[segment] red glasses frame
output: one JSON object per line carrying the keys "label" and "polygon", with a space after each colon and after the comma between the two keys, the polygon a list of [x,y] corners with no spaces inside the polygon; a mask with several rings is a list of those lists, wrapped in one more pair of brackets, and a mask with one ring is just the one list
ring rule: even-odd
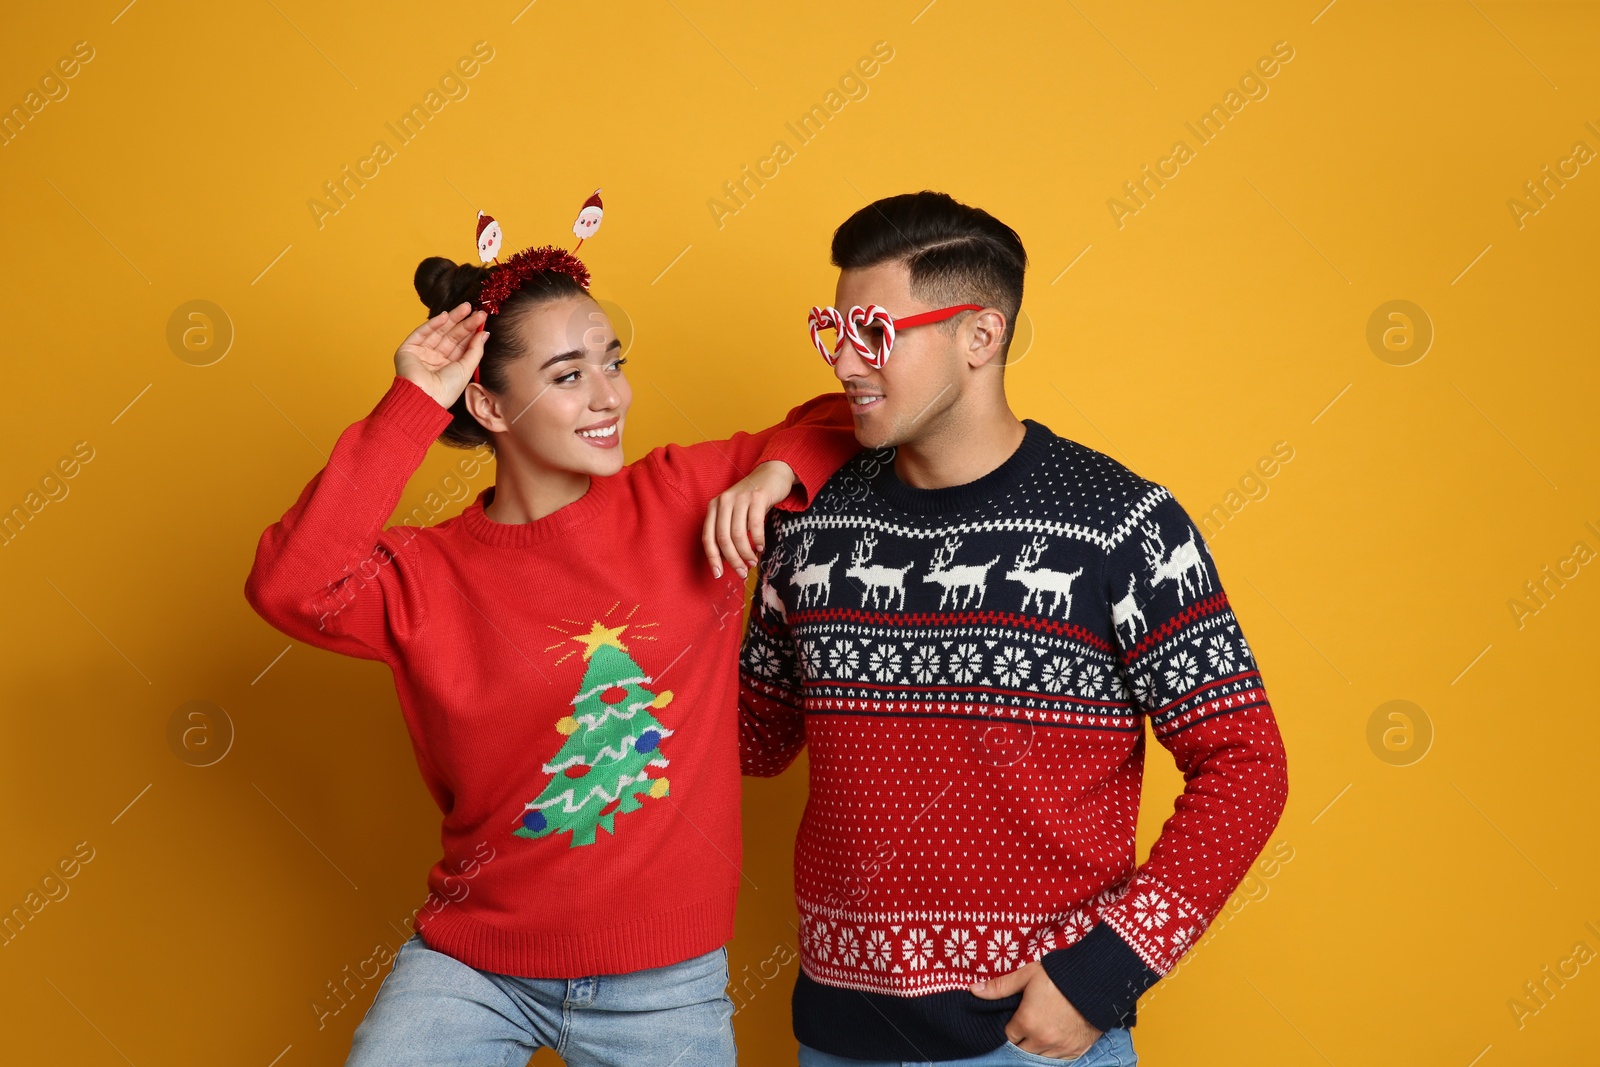
{"label": "red glasses frame", "polygon": [[[852,307],[846,314],[830,306],[812,306],[808,319],[809,335],[815,347],[830,366],[835,365],[847,340],[864,362],[880,370],[889,358],[897,331],[946,320],[965,311],[982,309],[983,305],[963,304],[895,318],[885,309],[875,304]],[[861,338],[862,327],[878,327],[881,331],[881,343],[876,347],[870,346]],[[820,336],[821,330],[837,330],[837,341],[831,351]]]}

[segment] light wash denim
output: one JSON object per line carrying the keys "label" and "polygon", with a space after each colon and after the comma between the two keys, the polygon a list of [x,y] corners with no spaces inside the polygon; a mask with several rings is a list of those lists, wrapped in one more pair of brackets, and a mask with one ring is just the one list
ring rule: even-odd
{"label": "light wash denim", "polygon": [[524,978],[483,971],[429,948],[418,933],[403,943],[367,1014],[355,1032],[346,1067],[509,1067],[522,1067],[538,1047],[552,1048],[571,1067],[732,1067],[736,1062],[726,947],[671,965],[629,972],[568,979]]}
{"label": "light wash denim", "polygon": [[882,1060],[864,1060],[835,1056],[800,1044],[799,1067],[1015,1067],[1026,1064],[1043,1065],[1071,1064],[1075,1067],[1133,1067],[1138,1063],[1129,1028],[1120,1027],[1106,1031],[1080,1056],[1063,1058],[1049,1057],[1026,1051],[1010,1041],[990,1052],[971,1057],[940,1061]]}

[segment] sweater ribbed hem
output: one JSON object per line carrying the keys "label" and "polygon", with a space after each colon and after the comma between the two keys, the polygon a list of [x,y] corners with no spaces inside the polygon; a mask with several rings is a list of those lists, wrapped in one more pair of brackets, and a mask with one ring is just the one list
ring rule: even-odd
{"label": "sweater ribbed hem", "polygon": [[570,978],[622,973],[675,964],[710,951],[727,943],[733,937],[738,889],[736,885],[679,908],[639,915],[619,912],[600,901],[593,922],[577,928],[530,931],[506,930],[474,919],[461,907],[450,903],[435,913],[423,908],[415,923],[427,946],[478,969],[511,976],[535,978]]}
{"label": "sweater ribbed hem", "polygon": [[1145,965],[1133,948],[1102,921],[1080,940],[1067,947],[1046,952],[1039,962],[1060,991],[1092,1026],[1102,1031],[1135,1024],[1137,997],[1162,978],[1160,974]]}
{"label": "sweater ribbed hem", "polygon": [[864,1060],[933,1061],[963,1059],[989,1053],[1006,1044],[1006,1024],[1021,1003],[1022,993],[988,1000],[963,989],[906,997],[834,987],[815,980],[801,968],[791,999],[794,1035],[801,1043],[835,1056]]}
{"label": "sweater ribbed hem", "polygon": [[[1005,1026],[1022,1002],[1021,991],[997,1000],[980,997],[964,989],[907,997],[859,991],[825,984],[811,977],[802,967],[791,998],[794,1036],[802,1043],[832,1055],[864,1060],[931,1061],[975,1057],[1002,1047],[1007,1040]],[[1050,951],[1039,959],[1047,974],[1089,1024],[1102,1031],[1137,1025],[1137,996],[1160,978],[1103,922],[1071,947]]]}

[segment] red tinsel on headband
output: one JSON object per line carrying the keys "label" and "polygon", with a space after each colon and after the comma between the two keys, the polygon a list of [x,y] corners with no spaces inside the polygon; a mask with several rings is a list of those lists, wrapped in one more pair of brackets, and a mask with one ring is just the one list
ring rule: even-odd
{"label": "red tinsel on headband", "polygon": [[482,286],[479,301],[480,307],[491,314],[497,314],[502,304],[533,274],[544,271],[553,271],[569,275],[586,289],[590,286],[590,274],[584,264],[569,252],[549,245],[521,250],[510,257],[507,262],[494,268]]}

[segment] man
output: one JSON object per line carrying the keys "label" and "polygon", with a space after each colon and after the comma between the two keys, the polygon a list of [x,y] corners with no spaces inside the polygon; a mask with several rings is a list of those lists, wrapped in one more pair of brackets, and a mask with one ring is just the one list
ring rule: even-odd
{"label": "man", "polygon": [[[1025,250],[1010,227],[941,193],[925,192],[880,199],[842,223],[833,238],[837,307],[814,310],[811,336],[850,396],[861,453],[827,482],[805,514],[770,517],[760,600],[752,606],[741,658],[741,758],[744,774],[775,776],[809,745],[810,796],[794,848],[801,966],[792,998],[801,1067],[879,1061],[1132,1063],[1136,998],[1173,967],[1226,902],[1266,843],[1287,799],[1286,754],[1256,666],[1197,527],[1169,492],[1102,454],[1011,412],[1002,374],[1022,296]],[[1146,718],[1187,782],[1145,864],[1134,866]]]}

